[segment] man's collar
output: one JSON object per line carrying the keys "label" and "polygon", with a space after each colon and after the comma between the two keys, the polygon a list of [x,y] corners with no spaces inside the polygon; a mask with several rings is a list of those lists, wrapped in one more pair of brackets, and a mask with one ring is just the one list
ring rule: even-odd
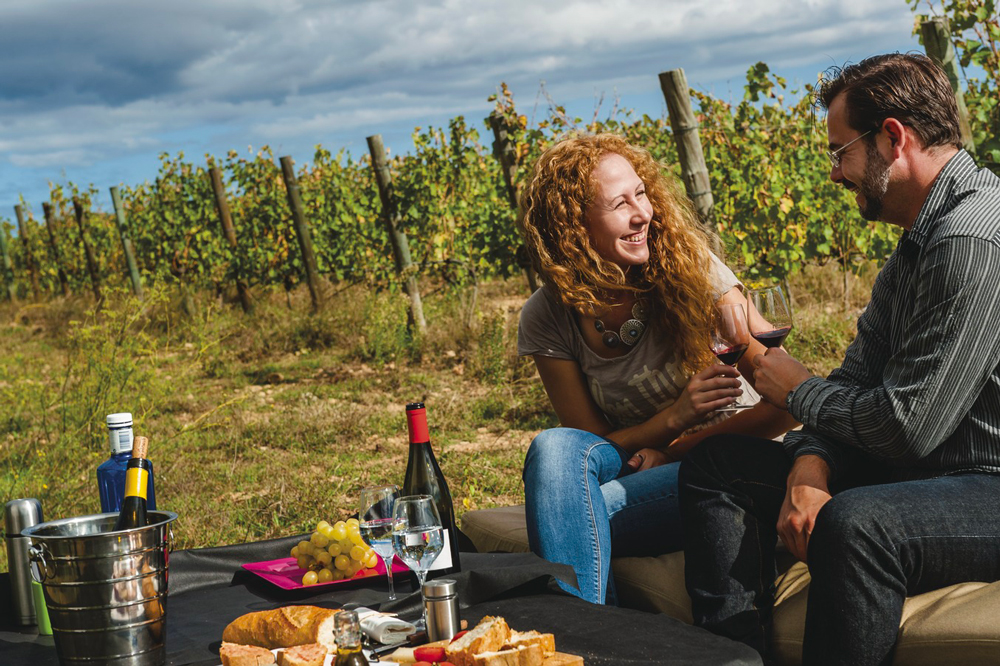
{"label": "man's collar", "polygon": [[956,183],[960,181],[977,170],[975,162],[970,153],[960,149],[945,165],[938,175],[920,211],[911,228],[906,234],[908,239],[922,247],[933,232],[933,228],[937,221],[950,205],[951,195]]}

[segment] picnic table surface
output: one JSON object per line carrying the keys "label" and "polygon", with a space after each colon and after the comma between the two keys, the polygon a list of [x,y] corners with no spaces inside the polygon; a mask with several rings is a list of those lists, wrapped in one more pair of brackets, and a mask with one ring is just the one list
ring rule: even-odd
{"label": "picnic table surface", "polygon": [[[462,553],[462,572],[456,575],[462,616],[472,627],[485,615],[502,615],[513,629],[554,633],[558,650],[582,656],[588,666],[658,666],[664,663],[745,666],[762,664],[759,655],[749,647],[714,635],[664,615],[590,604],[559,591],[553,577],[572,580],[572,570],[528,554],[494,554]],[[397,614],[410,621],[420,616],[422,602],[405,578],[396,578],[397,601],[387,602],[387,583],[381,575],[352,583],[348,589],[335,585],[286,591],[241,568],[241,564],[283,558],[302,536],[228,546],[173,552],[170,557],[166,649],[168,666],[219,666],[218,650],[225,625],[248,612],[304,603],[331,608],[363,606]],[[12,625],[9,577],[0,574],[0,665],[58,666],[58,661],[52,636],[38,636],[32,627],[21,631]]]}

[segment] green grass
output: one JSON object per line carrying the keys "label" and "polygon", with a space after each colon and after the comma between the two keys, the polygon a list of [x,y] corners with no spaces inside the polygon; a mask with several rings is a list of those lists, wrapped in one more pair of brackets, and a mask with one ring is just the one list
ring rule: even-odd
{"label": "green grass", "polygon": [[[261,300],[253,317],[245,317],[237,307],[204,300],[193,317],[186,318],[165,294],[151,293],[143,304],[116,292],[102,312],[95,315],[84,298],[57,299],[45,304],[0,304],[0,499],[39,497],[48,520],[99,511],[94,473],[107,454],[105,414],[115,411],[133,411],[137,433],[150,437],[160,507],[180,514],[175,531],[179,548],[208,546],[294,534],[311,529],[318,520],[342,518],[354,512],[360,488],[374,483],[402,482],[407,453],[404,404],[416,400],[426,402],[435,452],[450,484],[457,512],[522,502],[521,464],[534,433],[558,424],[531,361],[515,356],[517,310],[528,295],[522,279],[480,285],[475,317],[444,289],[424,299],[430,329],[420,341],[406,334],[405,301],[397,294],[372,294],[359,287],[332,294],[319,314],[310,314],[306,294],[295,293],[289,310],[281,293]],[[795,278],[796,328],[787,346],[814,371],[823,374],[835,367],[854,333],[856,310],[844,314],[837,272],[824,267]],[[871,275],[856,279],[852,307],[861,307]]]}

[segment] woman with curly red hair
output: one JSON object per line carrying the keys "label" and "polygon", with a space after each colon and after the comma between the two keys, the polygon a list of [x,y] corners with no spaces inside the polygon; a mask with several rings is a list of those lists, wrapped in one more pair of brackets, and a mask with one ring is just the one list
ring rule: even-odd
{"label": "woman with curly red hair", "polygon": [[[617,603],[610,572],[610,555],[654,555],[681,549],[677,486],[678,460],[703,437],[723,431],[775,437],[793,425],[787,414],[762,403],[731,418],[719,409],[729,406],[747,387],[736,368],[718,363],[709,348],[714,308],[718,302],[746,303],[736,276],[710,252],[687,199],[661,166],[645,151],[612,134],[571,136],[546,150],[538,160],[521,197],[520,225],[532,262],[546,284],[526,302],[519,321],[518,354],[532,356],[561,426],[538,434],[527,453],[524,474],[529,539],[532,551],[549,560],[572,565],[580,588],[566,590],[595,603]],[[749,359],[766,350],[754,341],[740,369],[752,375]]]}

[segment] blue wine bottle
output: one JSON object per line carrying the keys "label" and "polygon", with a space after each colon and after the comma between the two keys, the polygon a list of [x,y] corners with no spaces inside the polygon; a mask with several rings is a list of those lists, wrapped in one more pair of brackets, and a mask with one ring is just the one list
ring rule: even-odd
{"label": "blue wine bottle", "polygon": [[[132,454],[134,439],[132,427],[133,423],[131,413],[108,414],[107,421],[111,451],[110,457],[97,468],[97,477],[101,508],[103,513],[120,512],[125,493],[126,477],[126,469]],[[149,476],[147,498],[147,510],[156,510],[156,505],[152,462],[149,462]]]}

